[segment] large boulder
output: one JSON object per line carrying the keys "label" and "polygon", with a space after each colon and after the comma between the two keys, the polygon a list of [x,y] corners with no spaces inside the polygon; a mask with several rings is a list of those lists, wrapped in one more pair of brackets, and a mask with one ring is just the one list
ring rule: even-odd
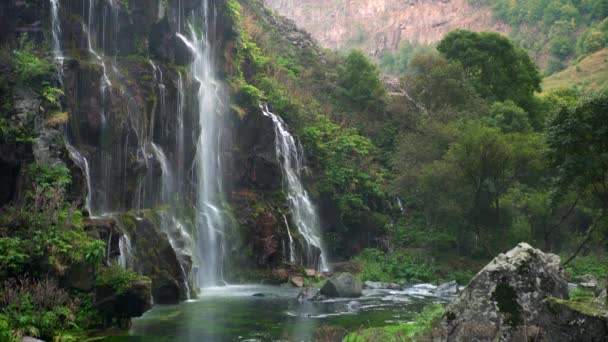
{"label": "large boulder", "polygon": [[99,286],[96,290],[96,301],[95,306],[104,318],[106,326],[111,324],[113,320],[117,320],[120,326],[128,326],[132,317],[139,317],[152,307],[151,284],[150,280],[138,280],[131,283],[124,289],[117,289],[111,286]]}
{"label": "large boulder", "polygon": [[355,276],[349,273],[343,273],[330,278],[322,288],[320,292],[323,295],[329,297],[351,298],[360,297],[362,294],[362,287],[361,283],[357,280]]}
{"label": "large boulder", "polygon": [[521,243],[505,254],[501,254],[480,271],[466,288],[447,308],[446,313],[440,325],[446,341],[522,341],[536,338],[543,329],[542,319],[543,301],[549,297],[568,299],[568,287],[559,256],[547,254],[525,243]]}
{"label": "large boulder", "polygon": [[601,298],[581,298],[570,300],[563,300],[555,298],[549,298],[544,301],[544,328],[542,332],[542,341],[582,341],[599,342],[608,340],[608,308],[607,310],[605,299]]}

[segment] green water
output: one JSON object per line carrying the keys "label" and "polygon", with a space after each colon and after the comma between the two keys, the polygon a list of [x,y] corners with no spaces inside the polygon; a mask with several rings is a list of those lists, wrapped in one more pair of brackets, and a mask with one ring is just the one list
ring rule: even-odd
{"label": "green water", "polygon": [[[426,305],[432,302],[441,302],[441,299],[419,294],[422,291],[365,291],[364,297],[355,300],[343,299],[320,302],[309,302],[299,303],[296,298],[299,289],[259,286],[231,286],[205,290],[199,299],[171,306],[156,306],[142,317],[134,320],[129,332],[106,338],[103,341],[149,341],[153,342],[178,341],[274,341],[278,340],[293,341],[313,341],[316,331],[320,326],[327,325],[339,326],[349,330],[397,324],[408,321]],[[257,293],[265,293],[265,297],[252,296]]]}

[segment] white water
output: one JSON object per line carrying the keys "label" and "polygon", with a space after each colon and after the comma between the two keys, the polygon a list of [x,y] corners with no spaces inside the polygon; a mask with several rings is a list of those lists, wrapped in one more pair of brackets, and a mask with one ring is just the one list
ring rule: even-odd
{"label": "white water", "polygon": [[[327,256],[321,239],[320,226],[320,221],[316,209],[303,186],[301,180],[301,171],[303,167],[302,157],[297,146],[294,138],[287,129],[285,124],[281,118],[269,111],[268,107],[265,105],[261,107],[264,114],[272,119],[275,131],[275,141],[276,155],[282,167],[284,182],[287,188],[288,202],[291,212],[293,220],[299,232],[306,242],[306,257],[304,261],[304,266],[314,267],[323,271],[328,271]],[[320,261],[316,262],[315,253],[315,249],[320,250]]]}
{"label": "white water", "polygon": [[290,231],[290,229],[287,218],[284,214],[283,216],[286,227],[287,232],[289,241],[290,261],[291,263],[295,263],[295,254],[294,241]]}
{"label": "white water", "polygon": [[[188,27],[189,31],[188,37],[178,33],[178,37],[191,49],[195,57],[190,67],[192,76],[200,85],[197,93],[199,125],[199,136],[196,148],[194,174],[196,178],[197,242],[196,254],[199,268],[195,275],[195,283],[200,287],[207,287],[221,285],[225,283],[223,279],[223,249],[224,229],[225,225],[221,197],[221,167],[219,159],[219,141],[221,134],[221,112],[220,85],[214,72],[214,63],[208,35],[211,27],[209,8],[209,0],[202,0],[202,13],[191,16]],[[201,26],[195,26],[196,21]]]}
{"label": "white water", "polygon": [[132,247],[130,239],[127,234],[123,234],[119,240],[119,248],[120,254],[118,260],[118,264],[122,267],[126,269],[130,267],[131,258],[132,254]]}
{"label": "white water", "polygon": [[[60,67],[62,67],[64,59],[63,53],[61,47],[61,28],[60,24],[59,13],[60,5],[59,0],[50,0],[51,8],[52,31],[53,43],[53,54],[55,59],[58,63]],[[60,68],[60,73],[62,72]]]}
{"label": "white water", "polygon": [[66,140],[65,144],[71,158],[84,173],[86,180],[87,190],[87,194],[86,198],[85,207],[90,214],[91,212],[91,201],[92,193],[91,178],[90,174],[89,165],[87,159],[79,153],[77,149],[76,149]]}

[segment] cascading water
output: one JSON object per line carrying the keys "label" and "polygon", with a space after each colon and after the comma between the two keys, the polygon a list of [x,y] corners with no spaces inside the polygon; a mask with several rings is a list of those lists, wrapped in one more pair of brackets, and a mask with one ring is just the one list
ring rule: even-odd
{"label": "cascading water", "polygon": [[289,243],[289,251],[290,253],[289,256],[291,264],[296,262],[295,257],[295,250],[294,241],[290,231],[290,227],[286,216],[284,214],[283,216],[286,227],[286,230],[288,235]]}
{"label": "cascading water", "polygon": [[122,234],[119,240],[119,248],[120,254],[118,260],[118,264],[122,267],[126,269],[131,266],[130,261],[131,263],[132,249],[131,242],[129,236],[126,234]]}
{"label": "cascading water", "polygon": [[[292,218],[299,232],[306,242],[305,248],[306,252],[302,262],[305,266],[315,267],[323,271],[327,271],[328,267],[325,250],[321,239],[319,218],[316,209],[303,186],[301,180],[301,171],[303,167],[302,156],[294,138],[287,129],[285,124],[282,119],[270,111],[266,105],[262,105],[262,110],[264,114],[272,119],[275,131],[276,158],[281,162],[285,186],[287,187],[288,203],[292,216]],[[320,256],[318,261],[316,261],[314,249],[320,250]]]}
{"label": "cascading water", "polygon": [[222,201],[221,168],[219,148],[219,141],[221,137],[221,118],[223,113],[221,94],[221,84],[216,78],[214,71],[215,64],[209,38],[213,15],[210,11],[209,0],[202,0],[201,13],[192,13],[189,19],[189,32],[187,37],[178,32],[178,36],[190,48],[194,56],[194,60],[190,67],[192,76],[199,84],[197,95],[199,126],[200,131],[196,149],[195,165],[197,222],[197,246],[196,251],[199,267],[195,275],[195,283],[200,287],[210,287],[224,284],[223,275],[224,211]]}
{"label": "cascading water", "polygon": [[53,47],[53,54],[55,59],[58,63],[60,67],[60,73],[64,58],[63,53],[61,47],[61,29],[59,17],[59,13],[60,5],[59,0],[50,0],[51,8],[51,23],[52,27]]}

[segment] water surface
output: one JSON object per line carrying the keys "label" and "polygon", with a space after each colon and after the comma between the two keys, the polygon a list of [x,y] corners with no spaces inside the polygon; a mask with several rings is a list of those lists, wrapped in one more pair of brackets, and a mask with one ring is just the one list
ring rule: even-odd
{"label": "water surface", "polygon": [[433,285],[414,285],[402,291],[378,290],[364,290],[364,296],[357,299],[334,299],[321,302],[309,302],[299,303],[297,299],[298,289],[256,285],[246,286],[229,286],[203,289],[201,297],[178,305],[156,306],[142,317],[134,320],[128,335],[108,337],[105,341],[186,341],[190,342],[211,341],[313,341],[317,330],[320,326],[327,325],[339,326],[349,330],[397,324],[408,321],[427,304],[437,302],[446,302],[444,298],[433,297],[430,293]]}

